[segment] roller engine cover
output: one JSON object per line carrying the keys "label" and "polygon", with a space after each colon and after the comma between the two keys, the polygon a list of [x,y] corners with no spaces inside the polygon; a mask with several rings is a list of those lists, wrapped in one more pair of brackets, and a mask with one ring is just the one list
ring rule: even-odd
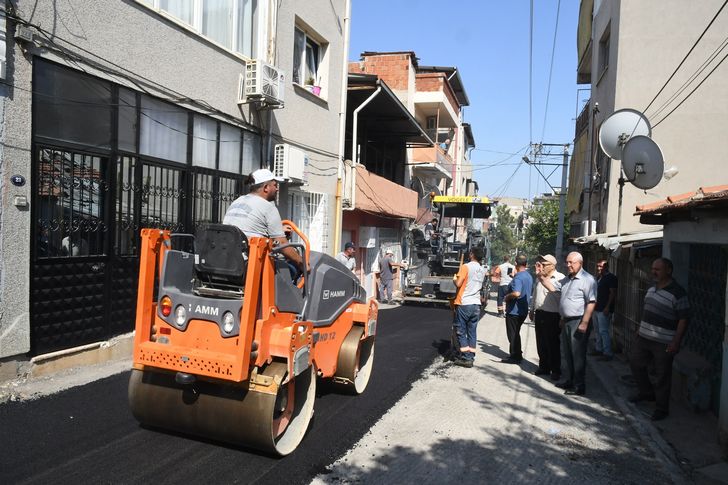
{"label": "roller engine cover", "polygon": [[326,254],[311,251],[310,256],[311,271],[310,275],[311,285],[311,296],[305,316],[317,326],[323,326],[331,324],[340,314],[354,302],[366,303],[366,294],[354,274],[334,258]]}

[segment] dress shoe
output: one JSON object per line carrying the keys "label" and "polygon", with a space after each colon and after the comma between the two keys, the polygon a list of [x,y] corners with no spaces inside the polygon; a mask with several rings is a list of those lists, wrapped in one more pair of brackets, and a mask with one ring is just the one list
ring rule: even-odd
{"label": "dress shoe", "polygon": [[522,358],[514,358],[511,357],[507,358],[501,359],[501,363],[512,364],[519,364],[522,362]]}
{"label": "dress shoe", "polygon": [[655,410],[651,417],[652,422],[653,421],[659,421],[664,419],[668,416],[668,412],[663,410],[658,409],[656,410]]}
{"label": "dress shoe", "polygon": [[557,382],[556,381],[555,386],[562,389],[572,389],[573,387],[573,383],[569,381],[564,381],[566,382]]}
{"label": "dress shoe", "polygon": [[566,389],[564,394],[569,395],[585,395],[585,388],[573,388],[569,389]]}
{"label": "dress shoe", "polygon": [[554,381],[560,381],[561,377],[561,374],[557,373],[552,373],[551,376],[551,380]]}
{"label": "dress shoe", "polygon": [[538,368],[533,374],[538,376],[541,375],[546,375],[550,373],[550,371],[543,369]]}
{"label": "dress shoe", "polygon": [[454,364],[462,367],[471,368],[473,367],[473,362],[472,360],[462,359],[458,359],[454,361]]}
{"label": "dress shoe", "polygon": [[646,401],[655,401],[655,396],[653,395],[648,395],[636,394],[629,397],[628,401],[632,403],[636,403]]}

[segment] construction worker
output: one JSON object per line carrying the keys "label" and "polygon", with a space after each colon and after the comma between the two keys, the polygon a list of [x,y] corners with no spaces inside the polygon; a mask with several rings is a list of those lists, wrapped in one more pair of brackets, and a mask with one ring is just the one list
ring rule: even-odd
{"label": "construction worker", "polygon": [[[284,182],[283,178],[275,177],[271,171],[266,169],[259,169],[250,174],[247,181],[251,185],[249,193],[238,198],[229,206],[222,223],[239,227],[247,237],[264,237],[272,239],[279,245],[283,245],[289,242],[285,235],[280,214],[274,202],[279,188],[279,183]],[[303,270],[303,261],[299,252],[294,247],[286,247],[281,252],[301,273]]]}

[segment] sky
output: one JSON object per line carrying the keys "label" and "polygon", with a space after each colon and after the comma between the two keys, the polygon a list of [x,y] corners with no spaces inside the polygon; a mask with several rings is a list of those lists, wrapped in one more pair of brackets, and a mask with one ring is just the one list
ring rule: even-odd
{"label": "sky", "polygon": [[[352,0],[351,31],[349,57],[351,61],[359,60],[363,51],[415,51],[421,65],[456,66],[471,104],[464,108],[464,121],[472,125],[476,146],[471,155],[480,195],[529,198],[551,190],[535,169],[522,162],[530,143],[573,143],[574,119],[589,93],[577,91],[576,76],[577,61],[576,40],[579,0],[534,0],[532,72],[532,106],[529,100],[530,0],[454,0],[450,2],[427,0]],[[561,181],[560,168],[549,179],[552,185],[558,187]],[[547,112],[546,107],[552,52],[554,52],[552,77]],[[557,37],[553,49],[558,6],[559,11]],[[553,151],[562,154],[564,149],[554,146]],[[547,174],[557,167],[543,167]],[[547,162],[560,162],[562,158],[553,158]]]}

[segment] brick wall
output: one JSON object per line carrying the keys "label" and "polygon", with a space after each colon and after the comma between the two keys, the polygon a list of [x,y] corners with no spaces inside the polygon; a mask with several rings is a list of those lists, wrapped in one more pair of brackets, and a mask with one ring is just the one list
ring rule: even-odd
{"label": "brick wall", "polygon": [[443,73],[421,73],[416,75],[416,90],[420,92],[437,91],[443,91],[456,114],[460,112],[460,107],[455,95],[450,86],[450,84],[446,82],[446,75]]}
{"label": "brick wall", "polygon": [[409,54],[383,54],[381,55],[366,56],[362,61],[349,63],[349,73],[376,74],[393,90],[405,90],[408,88],[409,70],[412,68]]}

